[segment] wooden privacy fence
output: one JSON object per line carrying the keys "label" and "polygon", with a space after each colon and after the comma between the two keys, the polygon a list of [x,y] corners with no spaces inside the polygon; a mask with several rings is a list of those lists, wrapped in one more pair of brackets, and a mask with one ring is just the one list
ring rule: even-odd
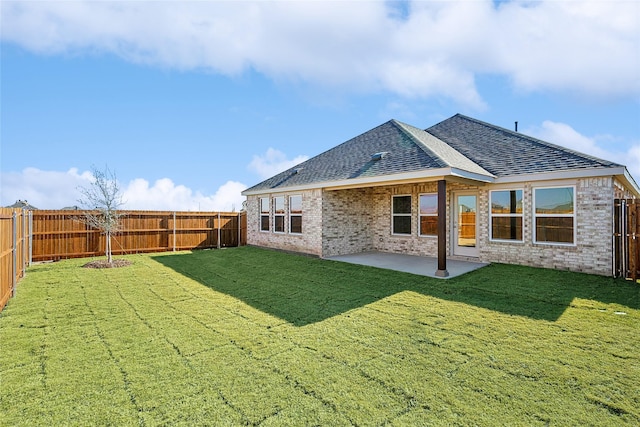
{"label": "wooden privacy fence", "polygon": [[[105,255],[105,236],[98,230],[92,228],[82,222],[83,212],[75,210],[29,210],[0,208],[0,312],[14,294],[18,282],[26,273],[26,267],[33,261],[45,261]],[[121,231],[112,236],[112,251],[113,255],[153,252],[226,247],[246,245],[246,213],[210,212],[130,211],[120,211],[123,215]]]}
{"label": "wooden privacy fence", "polygon": [[16,287],[18,282],[26,273],[26,268],[29,262],[29,252],[30,248],[29,239],[31,227],[30,216],[30,212],[22,209],[0,208],[0,311],[4,308],[11,296],[15,294]]}
{"label": "wooden privacy fence", "polygon": [[[121,230],[112,236],[112,251],[113,255],[140,253],[240,246],[246,244],[246,213],[212,212],[129,211],[119,211],[123,216],[121,220]],[[32,261],[41,261],[105,255],[105,236],[101,231],[90,227],[81,221],[83,215],[83,211],[33,210],[32,253]]]}
{"label": "wooden privacy fence", "polygon": [[614,277],[620,277],[629,278],[635,281],[640,277],[640,200],[628,199],[616,199],[614,207],[614,262],[613,269]]}

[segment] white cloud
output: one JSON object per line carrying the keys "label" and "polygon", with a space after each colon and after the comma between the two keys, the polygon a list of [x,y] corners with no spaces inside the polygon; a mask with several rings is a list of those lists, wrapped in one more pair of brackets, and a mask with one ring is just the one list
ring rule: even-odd
{"label": "white cloud", "polygon": [[[137,178],[124,185],[120,183],[124,204],[122,209],[197,211],[240,211],[245,198],[240,193],[248,186],[234,181],[228,181],[219,187],[214,195],[206,195],[182,185],[177,185],[169,178],[158,179],[152,186],[146,179]],[[87,171],[80,173],[74,167],[67,172],[53,171],[44,171],[34,168],[27,168],[20,172],[3,172],[0,176],[2,184],[2,206],[13,204],[17,200],[26,200],[35,207],[42,209],[58,209],[79,204],[78,199],[82,197],[77,187],[90,187],[93,174]]]}
{"label": "white cloud", "polygon": [[630,147],[627,151],[613,151],[609,149],[607,142],[611,141],[614,137],[607,135],[603,135],[591,137],[583,135],[567,124],[545,120],[541,126],[525,130],[524,133],[549,142],[569,148],[573,150],[627,166],[628,171],[636,178],[640,178],[640,142],[632,143]]}
{"label": "white cloud", "polygon": [[269,148],[264,155],[254,155],[252,161],[248,164],[248,169],[257,174],[262,179],[266,179],[307,160],[308,156],[304,155],[300,155],[292,159],[288,159],[285,153],[275,149]]}
{"label": "white cloud", "polygon": [[248,187],[240,182],[228,181],[224,184],[212,195],[205,195],[199,192],[194,192],[190,189],[182,185],[176,185],[168,178],[159,179],[151,187],[147,180],[140,178],[131,181],[123,191],[123,198],[126,209],[159,210],[202,211],[241,211],[244,198],[240,193]]}
{"label": "white cloud", "polygon": [[90,185],[92,177],[90,172],[79,173],[75,167],[65,172],[61,171],[45,171],[34,168],[27,168],[20,172],[4,172],[0,174],[2,202],[2,206],[10,205],[19,200],[26,200],[32,205],[41,209],[57,209],[77,205],[80,195],[76,188]]}
{"label": "white cloud", "polygon": [[511,1],[496,5],[490,0],[439,2],[412,1],[401,11],[391,2],[80,2],[21,2],[3,1],[0,6],[3,19],[2,40],[14,42],[31,50],[48,54],[109,52],[130,61],[180,69],[202,69],[227,75],[237,75],[248,69],[256,70],[275,80],[316,84],[352,91],[387,91],[406,97],[444,97],[471,108],[482,109],[485,105],[476,87],[476,77],[485,74],[506,76],[519,90],[572,92],[587,97],[616,97],[636,99],[640,93],[640,54],[640,1]]}

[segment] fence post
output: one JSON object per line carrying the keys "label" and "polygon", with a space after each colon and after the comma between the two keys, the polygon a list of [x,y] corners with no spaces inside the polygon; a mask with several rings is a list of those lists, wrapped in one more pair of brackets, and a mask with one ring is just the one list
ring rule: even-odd
{"label": "fence post", "polygon": [[176,213],[174,210],[173,215],[173,252],[177,251],[176,250]]}
{"label": "fence post", "polygon": [[22,267],[21,265],[22,273],[22,277],[26,276],[27,258],[28,249],[27,246],[28,241],[27,236],[27,210],[23,208],[22,213],[22,233],[21,237],[22,243]]}
{"label": "fence post", "polygon": [[640,267],[638,263],[640,260],[640,243],[638,240],[638,221],[639,205],[634,201],[630,203],[628,219],[629,247],[629,254],[630,258],[629,262],[630,272],[630,278],[635,282],[638,278],[638,271]]}
{"label": "fence post", "polygon": [[241,245],[241,212],[238,212],[237,224],[238,230],[237,239],[238,237],[237,243],[237,247],[240,247]]}
{"label": "fence post", "polygon": [[17,271],[16,273],[17,265],[17,232],[16,213],[17,212],[13,211],[12,216],[12,297],[14,297],[16,293],[17,281]]}
{"label": "fence post", "polygon": [[221,236],[221,220],[220,211],[218,211],[217,233],[217,247],[219,250],[221,246],[220,242]]}
{"label": "fence post", "polygon": [[29,222],[29,246],[28,250],[29,254],[28,259],[28,266],[31,266],[32,264],[33,251],[32,247],[33,239],[33,213],[30,209],[28,214]]}

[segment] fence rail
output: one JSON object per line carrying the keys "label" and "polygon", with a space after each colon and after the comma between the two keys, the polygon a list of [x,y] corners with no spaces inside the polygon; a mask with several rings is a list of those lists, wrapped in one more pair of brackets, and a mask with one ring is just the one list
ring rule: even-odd
{"label": "fence rail", "polygon": [[635,281],[640,277],[640,200],[634,199],[616,199],[614,207],[614,261],[613,269],[614,277],[622,277],[631,279]]}
{"label": "fence rail", "polygon": [[[82,221],[84,211],[72,210],[39,210],[29,211],[17,209],[0,208],[0,310],[14,293],[17,282],[25,273],[27,265],[33,261],[53,261],[62,259],[100,256],[105,254],[105,237],[100,230],[92,228]],[[197,249],[230,247],[246,245],[246,213],[218,212],[129,211],[121,211],[121,231],[112,236],[112,253],[115,255]]]}

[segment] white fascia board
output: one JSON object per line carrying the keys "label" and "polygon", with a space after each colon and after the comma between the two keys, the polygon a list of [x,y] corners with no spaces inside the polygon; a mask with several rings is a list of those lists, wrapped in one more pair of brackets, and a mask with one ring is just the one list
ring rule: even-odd
{"label": "white fascia board", "polygon": [[463,178],[481,182],[486,183],[492,183],[496,181],[496,176],[491,174],[487,175],[471,172],[464,170],[456,168],[451,168],[451,173],[450,175]]}
{"label": "white fascia board", "polygon": [[619,177],[635,195],[636,197],[640,198],[640,188],[632,176],[631,176],[626,167],[624,169],[624,173],[623,175]]}
{"label": "white fascia board", "polygon": [[379,176],[347,179],[332,181],[327,181],[297,186],[291,186],[280,188],[254,190],[250,191],[245,190],[241,194],[245,196],[267,194],[302,191],[316,189],[335,190],[355,188],[362,188],[378,186],[398,184],[419,181],[433,181],[441,179],[446,179],[447,176],[452,176],[464,178],[484,183],[493,182],[494,177],[469,172],[455,168],[448,167],[446,168],[433,169]]}
{"label": "white fascia board", "polygon": [[624,166],[609,168],[591,168],[567,170],[517,175],[506,176],[495,179],[494,183],[497,184],[536,181],[543,181],[569,179],[586,178],[590,177],[623,176],[627,173]]}

